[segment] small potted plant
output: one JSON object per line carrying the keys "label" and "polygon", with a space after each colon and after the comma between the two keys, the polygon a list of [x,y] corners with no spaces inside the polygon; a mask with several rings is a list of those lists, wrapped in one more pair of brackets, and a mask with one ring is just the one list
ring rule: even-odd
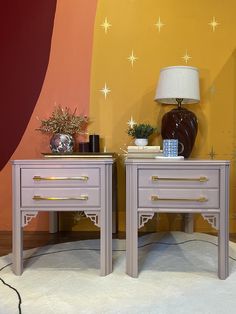
{"label": "small potted plant", "polygon": [[145,124],[141,123],[143,124],[136,124],[128,129],[126,133],[135,139],[135,144],[138,146],[146,146],[148,143],[148,137],[157,131],[157,129],[153,127],[149,124]]}
{"label": "small potted plant", "polygon": [[76,108],[72,113],[68,107],[62,108],[59,104],[54,110],[51,115],[48,119],[42,119],[40,127],[37,130],[43,133],[51,134],[52,136],[50,143],[50,147],[53,153],[69,153],[73,152],[75,140],[74,139],[75,134],[85,134],[84,130],[88,123],[88,117],[86,116],[76,114]]}

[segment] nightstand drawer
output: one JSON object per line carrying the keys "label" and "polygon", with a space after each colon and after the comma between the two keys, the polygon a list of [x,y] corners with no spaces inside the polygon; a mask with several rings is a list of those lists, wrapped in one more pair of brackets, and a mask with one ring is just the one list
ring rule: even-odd
{"label": "nightstand drawer", "polygon": [[100,207],[100,188],[88,188],[90,189],[82,188],[37,188],[23,188],[21,196],[21,206],[25,208],[26,207],[44,207],[48,208],[53,207],[81,207],[85,208],[92,207]]}
{"label": "nightstand drawer", "polygon": [[100,168],[64,168],[60,169],[50,168],[46,169],[46,168],[42,169],[38,169],[22,169],[21,174],[21,181],[22,187],[34,187],[49,186],[47,187],[56,186],[99,186],[100,182]]}
{"label": "nightstand drawer", "polygon": [[141,208],[201,208],[208,209],[212,208],[217,209],[219,208],[219,189],[188,189],[190,190],[182,189],[150,189],[140,188],[138,191],[139,198],[138,201],[138,207]]}
{"label": "nightstand drawer", "polygon": [[219,170],[209,170],[193,169],[189,170],[183,169],[159,169],[153,168],[155,169],[138,169],[138,187],[180,187],[192,188],[190,187],[199,188],[219,188]]}

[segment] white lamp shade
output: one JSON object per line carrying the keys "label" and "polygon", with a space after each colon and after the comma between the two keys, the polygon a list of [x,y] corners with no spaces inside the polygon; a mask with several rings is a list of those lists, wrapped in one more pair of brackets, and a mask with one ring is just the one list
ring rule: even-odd
{"label": "white lamp shade", "polygon": [[159,81],[157,87],[155,98],[158,102],[166,104],[177,104],[176,99],[178,98],[183,99],[182,103],[188,104],[189,103],[197,103],[200,101],[199,82],[199,74],[198,69],[194,67],[184,66],[172,66],[161,69],[160,74]]}

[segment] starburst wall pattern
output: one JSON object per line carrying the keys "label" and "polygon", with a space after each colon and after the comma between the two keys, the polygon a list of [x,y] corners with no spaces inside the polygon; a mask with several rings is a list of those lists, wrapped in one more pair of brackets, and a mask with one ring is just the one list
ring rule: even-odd
{"label": "starburst wall pattern", "polygon": [[[101,135],[105,142],[107,150],[125,154],[127,146],[132,143],[126,132],[127,126],[132,126],[135,122],[155,124],[160,131],[162,117],[166,111],[172,110],[173,106],[163,105],[154,102],[155,91],[161,68],[175,65],[194,66],[199,68],[200,78],[200,89],[201,99],[199,104],[188,105],[189,109],[195,113],[198,119],[199,129],[194,148],[191,157],[206,159],[232,159],[231,173],[235,169],[234,160],[236,143],[233,136],[236,123],[235,112],[236,105],[233,91],[236,85],[235,78],[235,69],[233,65],[236,60],[236,22],[233,12],[236,7],[236,3],[230,0],[227,7],[222,3],[216,6],[214,0],[193,2],[186,0],[180,1],[174,0],[158,1],[134,0],[130,1],[122,0],[118,1],[100,0],[98,7],[94,29],[93,62],[90,95],[90,114],[94,122],[90,130]],[[151,145],[161,145],[162,140],[160,135],[152,139]],[[206,226],[200,222],[200,229]]]}

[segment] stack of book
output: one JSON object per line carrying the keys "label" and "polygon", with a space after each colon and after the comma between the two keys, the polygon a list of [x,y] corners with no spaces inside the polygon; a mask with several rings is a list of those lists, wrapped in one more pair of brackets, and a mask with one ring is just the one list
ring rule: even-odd
{"label": "stack of book", "polygon": [[158,156],[163,156],[162,149],[161,151],[160,146],[128,146],[127,149],[127,158],[154,158]]}

